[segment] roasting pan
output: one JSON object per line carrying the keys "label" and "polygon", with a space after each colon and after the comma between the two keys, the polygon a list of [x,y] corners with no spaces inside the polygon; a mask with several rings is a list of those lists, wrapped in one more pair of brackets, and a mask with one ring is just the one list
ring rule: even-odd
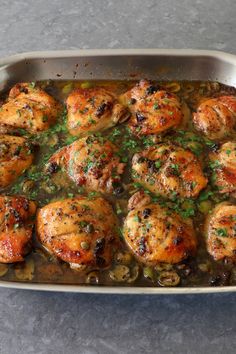
{"label": "roasting pan", "polygon": [[[51,79],[56,80],[109,80],[138,79],[143,78],[159,80],[185,80],[218,81],[227,85],[236,86],[236,55],[216,51],[196,50],[147,49],[121,50],[84,50],[62,51],[50,51],[34,52],[19,54],[0,59],[0,92],[4,91],[17,82],[34,81]],[[236,286],[212,287],[183,287],[175,288],[122,286],[72,285],[51,284],[27,282],[12,282],[0,280],[0,287],[20,289],[88,293],[129,294],[189,294],[223,292],[236,292]]]}

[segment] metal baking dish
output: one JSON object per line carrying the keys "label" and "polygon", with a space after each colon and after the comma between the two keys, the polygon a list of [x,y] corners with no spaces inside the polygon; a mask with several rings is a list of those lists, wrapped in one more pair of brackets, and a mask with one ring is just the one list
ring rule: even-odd
{"label": "metal baking dish", "polygon": [[[90,79],[97,80],[114,80],[147,78],[158,80],[208,80],[217,81],[232,86],[236,86],[236,55],[216,51],[190,50],[144,49],[146,50],[88,50],[35,52],[19,54],[0,59],[0,91],[4,90],[17,82],[44,80],[50,79],[57,80],[86,80]],[[8,288],[70,292],[122,294],[188,294],[222,292],[236,292],[236,286],[216,287],[182,287],[178,288],[110,286],[64,285],[0,281],[0,286]]]}

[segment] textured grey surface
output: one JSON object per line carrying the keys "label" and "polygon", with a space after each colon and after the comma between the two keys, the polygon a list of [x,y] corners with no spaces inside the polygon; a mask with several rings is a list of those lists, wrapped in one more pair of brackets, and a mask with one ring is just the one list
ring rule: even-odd
{"label": "textured grey surface", "polygon": [[86,354],[127,353],[131,354],[136,353],[163,353],[167,354],[174,353],[188,354],[203,353],[235,353],[236,340],[235,335],[235,296],[226,295],[204,296],[171,296],[156,297],[76,295],[68,294],[36,293],[25,291],[5,291],[1,292],[0,303],[0,345],[1,353],[12,353],[23,354],[27,353],[54,354],[82,353]]}
{"label": "textured grey surface", "polygon": [[[106,296],[41,293],[0,289],[0,354],[53,353],[61,354],[82,353],[88,354],[99,353],[182,353],[234,353],[236,342],[235,332],[236,328],[236,294],[189,296],[158,296],[154,297]],[[236,53],[236,0],[176,0],[146,1],[142,0],[116,1],[95,0],[91,1],[79,0],[67,1],[57,0],[0,0],[0,55],[35,50],[50,49],[142,47],[147,48],[157,47],[217,49]]]}
{"label": "textured grey surface", "polygon": [[236,52],[236,28],[235,24],[236,6],[236,0],[124,0],[49,0],[0,0],[0,55],[33,50],[50,49],[97,48],[139,48],[192,48],[215,49]]}

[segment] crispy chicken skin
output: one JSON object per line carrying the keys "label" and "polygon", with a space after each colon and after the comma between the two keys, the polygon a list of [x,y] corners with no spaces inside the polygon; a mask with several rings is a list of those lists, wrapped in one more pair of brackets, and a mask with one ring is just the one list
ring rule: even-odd
{"label": "crispy chicken skin", "polygon": [[57,116],[61,109],[61,107],[55,99],[39,88],[35,87],[28,83],[18,83],[10,90],[8,101],[0,107],[0,132],[8,132],[18,128],[24,129],[33,134],[46,130],[56,121]]}
{"label": "crispy chicken skin", "polygon": [[132,196],[132,202],[130,204],[133,208],[128,214],[125,220],[123,232],[125,241],[138,260],[145,264],[155,266],[158,262],[175,263],[181,262],[189,256],[195,254],[197,246],[197,241],[192,223],[190,219],[183,219],[177,214],[159,205],[150,202],[145,205],[143,203],[134,205],[134,201],[141,198]]}
{"label": "crispy chicken skin", "polygon": [[133,156],[132,163],[133,178],[135,181],[140,183],[154,193],[169,197],[174,195],[173,194],[183,197],[197,197],[199,193],[207,184],[207,179],[204,175],[200,163],[195,155],[191,152],[175,145],[167,144],[161,144],[149,148],[139,153],[137,153]]}
{"label": "crispy chicken skin", "polygon": [[203,102],[198,106],[197,112],[193,114],[193,121],[196,129],[206,135],[210,139],[214,140],[217,139],[221,139],[231,135],[233,131],[236,126],[236,97],[232,96],[221,96],[221,97],[210,99]]}
{"label": "crispy chicken skin", "polygon": [[183,119],[183,115],[180,102],[177,96],[164,90],[152,85],[148,80],[142,80],[130,90],[124,94],[120,96],[120,101],[124,104],[128,106],[132,114],[128,124],[133,133],[138,136],[153,134],[157,134],[179,125]]}
{"label": "crispy chicken skin", "polygon": [[83,196],[79,196],[74,198],[62,200],[50,203],[39,210],[37,216],[37,234],[39,239],[47,250],[62,260],[69,263],[74,268],[81,266],[92,266],[105,267],[110,264],[112,255],[112,246],[116,240],[117,232],[117,220],[110,205],[104,198],[95,198],[91,200]]}
{"label": "crispy chicken skin", "polygon": [[213,175],[213,179],[214,185],[218,187],[220,193],[227,193],[236,192],[236,143],[231,141],[223,144],[218,151],[210,154],[210,161],[214,168],[212,169],[214,170]]}
{"label": "crispy chicken skin", "polygon": [[18,137],[7,135],[0,135],[0,188],[3,188],[14,182],[18,176],[22,174],[24,170],[28,168],[31,164],[33,160],[33,155],[31,151],[31,147],[23,137]]}
{"label": "crispy chicken skin", "polygon": [[99,138],[100,137],[89,136],[76,141],[70,145],[61,149],[51,157],[47,166],[47,171],[56,171],[58,166],[65,170],[69,176],[78,186],[82,186],[90,191],[92,190],[107,193],[111,193],[119,188],[120,188],[120,178],[126,164],[120,162],[120,158],[117,154],[117,149],[110,141]]}
{"label": "crispy chicken skin", "polygon": [[226,257],[236,260],[236,205],[226,202],[217,205],[211,212],[206,220],[205,227],[205,232],[207,240],[207,247],[208,251],[215,260],[220,260]]}
{"label": "crispy chicken skin", "polygon": [[32,230],[33,226],[33,220],[36,210],[36,206],[34,202],[30,201],[23,197],[17,196],[0,196],[0,262],[5,263],[12,263],[22,261],[24,260],[24,256],[30,251],[31,247]]}
{"label": "crispy chicken skin", "polygon": [[84,136],[99,131],[107,129],[119,123],[123,122],[129,118],[130,114],[126,107],[125,107],[118,102],[114,94],[103,88],[95,87],[85,89],[79,88],[73,91],[68,97],[66,102],[68,111],[67,126],[70,133],[75,136]]}

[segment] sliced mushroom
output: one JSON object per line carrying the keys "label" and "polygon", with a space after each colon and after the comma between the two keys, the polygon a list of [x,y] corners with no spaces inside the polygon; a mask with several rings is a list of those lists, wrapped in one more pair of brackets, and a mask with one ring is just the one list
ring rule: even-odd
{"label": "sliced mushroom", "polygon": [[119,122],[120,124],[123,123],[129,119],[131,114],[126,107],[123,106],[119,104],[117,104],[114,106],[113,113],[113,121],[115,124]]}
{"label": "sliced mushroom", "polygon": [[123,282],[127,281],[130,277],[130,271],[129,267],[128,267],[124,265],[116,265],[113,269],[109,271],[110,278],[115,281],[118,282]]}
{"label": "sliced mushroom", "polygon": [[158,284],[163,287],[177,286],[180,282],[180,278],[178,274],[174,271],[162,271],[158,277]]}
{"label": "sliced mushroom", "polygon": [[164,84],[164,87],[169,91],[175,93],[180,91],[181,87],[179,83],[175,82],[172,82]]}
{"label": "sliced mushroom", "polygon": [[135,281],[139,277],[140,271],[140,267],[136,264],[135,266],[131,268],[131,273],[129,279],[126,281],[129,283],[131,283]]}
{"label": "sliced mushroom", "polygon": [[185,84],[184,91],[188,93],[192,93],[194,90],[194,86],[192,84],[188,83],[186,86]]}

